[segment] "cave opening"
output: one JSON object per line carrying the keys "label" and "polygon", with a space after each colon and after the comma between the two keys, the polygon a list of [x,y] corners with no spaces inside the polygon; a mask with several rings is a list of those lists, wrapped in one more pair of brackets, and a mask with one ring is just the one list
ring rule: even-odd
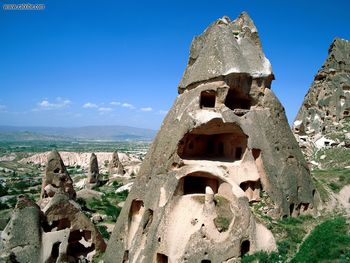
{"label": "cave opening", "polygon": [[241,91],[239,89],[231,88],[228,91],[225,101],[225,105],[232,110],[238,109],[242,109],[249,110],[251,106],[252,103],[251,100],[248,95],[246,95]]}
{"label": "cave opening", "polygon": [[68,240],[67,255],[77,258],[82,257],[80,256],[86,257],[88,253],[92,252],[95,248],[95,243],[94,245],[91,241],[91,237],[92,237],[91,231],[87,230],[73,230],[75,231],[71,231]]}
{"label": "cave opening", "polygon": [[241,244],[241,257],[242,257],[247,254],[249,253],[250,247],[250,241],[248,240],[244,240]]}
{"label": "cave opening", "polygon": [[199,194],[205,194],[205,190],[208,185],[213,191],[215,195],[218,191],[219,187],[222,182],[216,177],[208,173],[202,172],[195,172],[181,178],[179,181],[177,192],[178,195]]}
{"label": "cave opening", "polygon": [[215,91],[207,90],[206,91],[202,91],[200,95],[200,108],[213,108],[215,107],[216,93]]}
{"label": "cave opening", "polygon": [[177,152],[180,158],[192,160],[205,160],[231,162],[241,160],[247,147],[247,137],[237,125],[230,123],[223,123],[221,119],[219,120],[215,119],[197,128],[186,134],[179,142]]}
{"label": "cave opening", "polygon": [[258,181],[246,181],[241,183],[240,186],[243,191],[244,191],[250,202],[257,201],[261,200],[260,199],[260,195],[261,185],[260,180],[256,180]]}
{"label": "cave opening", "polygon": [[157,263],[168,263],[168,256],[164,255],[166,254],[157,253],[157,255],[156,259]]}

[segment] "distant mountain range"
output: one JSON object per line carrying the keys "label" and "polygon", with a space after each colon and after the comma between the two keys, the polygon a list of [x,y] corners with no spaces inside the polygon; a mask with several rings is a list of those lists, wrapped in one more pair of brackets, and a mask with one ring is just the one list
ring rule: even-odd
{"label": "distant mountain range", "polygon": [[138,141],[143,140],[147,141],[152,140],[155,136],[157,131],[149,129],[138,128],[125,126],[91,126],[67,128],[59,127],[28,127],[6,126],[0,126],[0,141],[7,141],[50,140],[64,141],[65,140],[94,140],[117,141]]}

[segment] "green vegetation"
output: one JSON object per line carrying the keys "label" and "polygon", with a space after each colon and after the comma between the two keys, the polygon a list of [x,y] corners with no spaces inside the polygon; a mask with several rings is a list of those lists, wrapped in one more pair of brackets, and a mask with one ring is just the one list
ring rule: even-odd
{"label": "green vegetation", "polygon": [[342,147],[340,148],[335,147],[331,148],[323,148],[318,151],[317,152],[314,157],[315,161],[319,163],[321,165],[322,169],[332,169],[337,168],[344,169],[344,167],[350,166],[350,148],[346,148]]}
{"label": "green vegetation", "polygon": [[101,234],[103,238],[108,240],[110,238],[110,234],[108,233],[107,228],[105,225],[99,225],[97,226],[99,231]]}
{"label": "green vegetation", "polygon": [[220,195],[216,194],[214,198],[216,213],[218,216],[214,219],[214,223],[219,232],[223,232],[227,231],[231,222],[233,218],[233,216],[232,212],[230,208],[230,203],[227,199]]}
{"label": "green vegetation", "polygon": [[87,202],[87,208],[91,211],[96,212],[107,215],[110,221],[115,222],[117,219],[121,210],[122,209],[113,204],[104,194],[101,199],[93,198],[91,201]]}
{"label": "green vegetation", "polygon": [[111,152],[117,150],[121,152],[133,152],[146,151],[150,144],[150,142],[126,141],[57,141],[47,140],[49,141],[41,140],[32,140],[30,141],[0,141],[0,156],[13,153],[21,153],[23,158],[28,153],[37,153],[41,152],[50,151],[56,149],[60,151],[81,152],[104,152],[102,151]]}
{"label": "green vegetation", "polygon": [[334,169],[322,170],[316,170],[312,171],[313,176],[316,178],[316,186],[321,196],[322,200],[327,200],[326,196],[327,194],[323,191],[327,191],[328,190],[324,189],[324,186],[328,186],[333,192],[338,193],[344,185],[350,184],[350,169],[340,168],[332,168]]}
{"label": "green vegetation", "polygon": [[260,212],[259,208],[262,204],[257,203],[253,208],[254,213],[260,221],[261,221],[271,230],[274,235],[276,239],[277,245],[277,252],[268,253],[262,252],[255,253],[251,255],[247,255],[242,258],[242,262],[246,263],[251,262],[273,262],[288,262],[288,260],[294,256],[303,240],[309,231],[316,225],[318,221],[311,216],[307,215],[302,215],[297,218],[290,217],[279,220],[274,220],[270,217]]}
{"label": "green vegetation", "polygon": [[228,230],[230,224],[230,220],[228,218],[220,216],[219,216],[214,219],[214,223],[216,227],[219,231],[220,232],[224,232]]}
{"label": "green vegetation", "polygon": [[301,246],[299,251],[292,260],[291,263],[304,262],[322,262],[326,261],[328,262],[338,260],[337,262],[350,262],[350,242],[349,227],[344,217],[338,217],[336,218],[327,220],[316,227]]}
{"label": "green vegetation", "polygon": [[[245,256],[241,259],[243,263],[256,262],[264,263],[277,262],[290,262],[294,263],[305,262],[350,262],[350,241],[349,226],[344,217],[340,216],[330,219],[326,217],[314,218],[311,216],[301,216],[297,218],[288,218],[277,221],[270,220],[270,228],[277,240],[278,251],[272,253],[260,252]],[[311,230],[311,234],[307,235]]]}

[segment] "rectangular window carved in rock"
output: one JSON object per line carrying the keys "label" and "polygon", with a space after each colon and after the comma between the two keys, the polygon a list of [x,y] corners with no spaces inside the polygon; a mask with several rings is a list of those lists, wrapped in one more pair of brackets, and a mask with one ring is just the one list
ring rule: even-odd
{"label": "rectangular window carved in rock", "polygon": [[200,108],[214,108],[215,106],[216,96],[216,92],[214,91],[210,91],[206,90],[208,91],[203,91],[201,92],[200,103]]}

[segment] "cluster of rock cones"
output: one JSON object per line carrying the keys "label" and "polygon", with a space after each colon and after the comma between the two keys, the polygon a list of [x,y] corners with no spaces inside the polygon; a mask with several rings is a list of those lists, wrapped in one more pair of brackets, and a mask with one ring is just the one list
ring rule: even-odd
{"label": "cluster of rock cones", "polygon": [[[22,195],[18,197],[17,203],[10,221],[4,230],[1,235],[1,243],[0,262],[80,262],[91,261],[105,251],[106,247],[105,241],[95,226],[88,217],[84,214],[76,200],[76,192],[73,186],[73,181],[69,175],[60,155],[57,151],[53,151],[48,156],[47,163],[42,185],[41,198],[37,203]],[[100,185],[101,181],[96,155],[92,152],[88,174],[85,184],[86,189],[90,189]],[[109,167],[111,175],[118,171],[123,176],[123,166],[119,160],[117,152],[114,152]]]}
{"label": "cluster of rock cones", "polygon": [[[76,262],[82,256],[89,259],[105,250],[104,262],[190,262],[236,262],[245,254],[260,251],[272,251],[276,249],[274,236],[264,225],[258,222],[251,210],[251,203],[261,201],[262,196],[268,196],[272,204],[264,210],[269,217],[278,218],[316,213],[319,199],[310,175],[309,167],[288,124],[283,107],[270,88],[274,77],[270,62],[264,55],[256,27],[248,15],[243,12],[234,22],[225,16],[212,24],[199,36],[193,39],[187,67],[178,88],[179,95],[165,119],[155,140],[149,150],[134,184],[124,205],[106,249],[105,242],[94,226],[81,212],[74,201],[75,196],[72,181],[55,151],[50,157],[39,206],[24,197],[20,197],[12,219],[6,229],[3,242],[19,262]],[[332,45],[329,58],[317,75],[309,94],[317,93],[317,101],[308,95],[294,125],[294,130],[299,142],[304,145],[304,135],[320,133],[332,124],[350,116],[349,54],[350,46],[347,41],[336,39]],[[96,156],[92,156],[88,182],[91,187],[99,183]],[[117,173],[123,173],[116,156],[112,162]],[[318,120],[323,125],[315,125]],[[319,86],[325,87],[319,92]]]}

